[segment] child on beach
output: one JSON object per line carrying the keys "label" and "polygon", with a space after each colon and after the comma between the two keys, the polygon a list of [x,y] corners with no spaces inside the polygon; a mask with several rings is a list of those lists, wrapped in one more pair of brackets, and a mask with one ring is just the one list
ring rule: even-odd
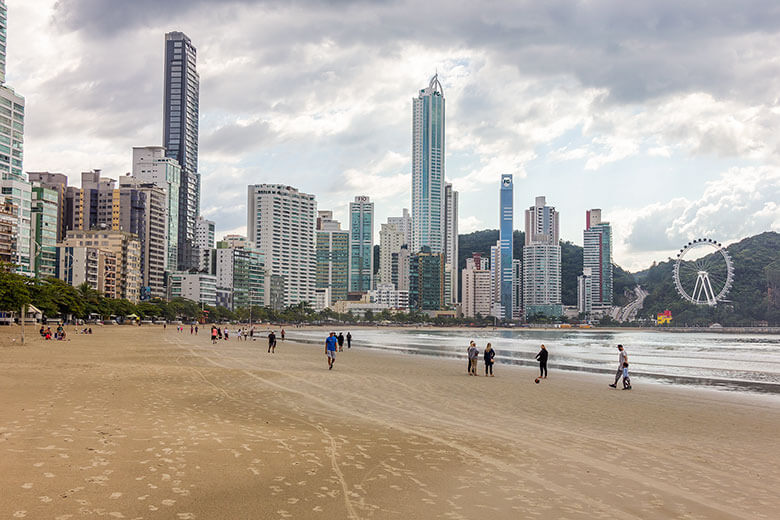
{"label": "child on beach", "polygon": [[628,366],[629,366],[628,362],[624,362],[623,367],[623,389],[626,390],[630,390],[631,388],[631,384],[628,370]]}

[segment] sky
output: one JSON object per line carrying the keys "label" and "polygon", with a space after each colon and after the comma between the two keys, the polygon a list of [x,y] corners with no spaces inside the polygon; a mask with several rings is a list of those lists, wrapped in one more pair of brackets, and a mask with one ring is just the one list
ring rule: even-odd
{"label": "sky", "polygon": [[62,171],[78,186],[81,172],[96,169],[115,179],[131,170],[131,147],[162,144],[163,34],[176,30],[186,32],[197,48],[201,83],[199,169],[202,175],[201,213],[217,223],[217,234],[246,231],[247,184],[284,183],[316,195],[319,209],[330,209],[346,224],[349,201],[366,194],[376,203],[376,226],[411,206],[411,101],[437,71],[444,86],[446,103],[446,177],[460,193],[460,233],[498,228],[499,175],[510,172],[515,178],[515,228],[522,229],[523,211],[542,195],[561,213],[561,238],[581,245],[586,209],[599,208],[613,225],[615,263],[636,271],[671,256],[690,239],[705,237],[728,243],[768,230],[780,231],[780,4],[774,1],[582,0],[577,1],[349,0],[9,0],[7,83],[26,98],[25,171]]}

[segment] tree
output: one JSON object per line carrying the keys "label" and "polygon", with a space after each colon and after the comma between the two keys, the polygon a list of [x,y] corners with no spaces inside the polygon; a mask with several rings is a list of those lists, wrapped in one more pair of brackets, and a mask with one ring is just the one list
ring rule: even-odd
{"label": "tree", "polygon": [[9,264],[0,264],[0,310],[18,312],[20,312],[23,305],[29,305],[32,301],[31,293],[29,287],[31,280],[12,271],[13,266]]}

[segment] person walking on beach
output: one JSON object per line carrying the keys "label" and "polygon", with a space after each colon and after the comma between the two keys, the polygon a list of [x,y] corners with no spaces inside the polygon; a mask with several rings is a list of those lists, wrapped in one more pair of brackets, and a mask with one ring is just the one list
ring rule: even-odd
{"label": "person walking on beach", "polygon": [[629,365],[628,361],[623,364],[623,390],[628,390],[632,389],[628,370]]}
{"label": "person walking on beach", "polygon": [[474,341],[471,341],[470,346],[468,352],[468,356],[470,363],[470,369],[469,374],[473,376],[477,376],[477,365],[479,353]]}
{"label": "person walking on beach", "polygon": [[280,336],[282,341],[286,340],[285,339],[285,330],[282,328],[280,332]]}
{"label": "person walking on beach", "polygon": [[350,332],[348,332],[346,336],[346,340],[348,348],[349,349],[351,349],[351,345],[352,337]]}
{"label": "person walking on beach", "polygon": [[276,337],[275,332],[271,331],[268,336],[268,353],[275,353],[276,341]]}
{"label": "person walking on beach", "polygon": [[341,352],[343,352],[344,337],[343,333],[339,333],[338,338],[337,336],[338,348],[339,346],[338,350]]}
{"label": "person walking on beach", "polygon": [[212,326],[211,330],[211,334],[212,344],[216,344],[217,338],[217,328],[214,326]]}
{"label": "person walking on beach", "polygon": [[485,349],[484,354],[485,373],[486,377],[488,376],[493,377],[493,366],[494,362],[495,352],[492,347],[491,343],[488,343]]}
{"label": "person walking on beach", "polygon": [[328,360],[329,370],[332,370],[335,361],[337,344],[337,340],[335,332],[331,332],[325,343],[325,352]]}
{"label": "person walking on beach", "polygon": [[195,330],[194,328],[195,334],[196,335],[198,335],[198,325],[195,325]]}
{"label": "person walking on beach", "polygon": [[623,345],[618,345],[617,347],[619,351],[619,363],[617,371],[615,377],[614,383],[609,385],[612,388],[617,388],[617,384],[621,377],[623,377],[624,371],[624,365],[627,366],[628,360],[627,352],[624,349]]}
{"label": "person walking on beach", "polygon": [[536,358],[539,362],[540,368],[540,378],[547,379],[547,369],[548,351],[543,343],[539,352],[536,356]]}

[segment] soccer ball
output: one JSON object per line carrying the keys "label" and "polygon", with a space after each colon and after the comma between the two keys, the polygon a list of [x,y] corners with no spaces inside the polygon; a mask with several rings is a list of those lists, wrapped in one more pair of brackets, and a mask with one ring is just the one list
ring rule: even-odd
{"label": "soccer ball", "polygon": [[539,384],[540,383],[540,379],[538,378],[536,378],[535,381],[536,384]]}

